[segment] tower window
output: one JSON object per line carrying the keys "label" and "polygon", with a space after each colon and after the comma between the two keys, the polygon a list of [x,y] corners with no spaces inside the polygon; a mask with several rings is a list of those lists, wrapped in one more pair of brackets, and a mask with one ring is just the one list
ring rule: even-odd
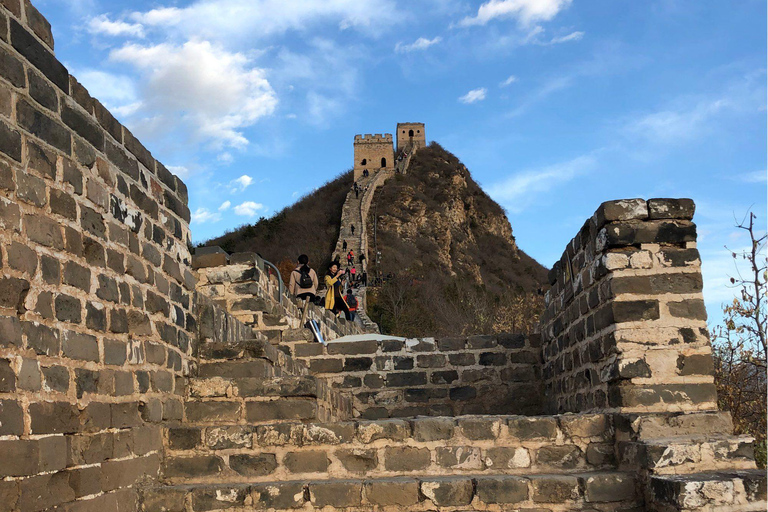
{"label": "tower window", "polygon": [[367,159],[363,158],[365,159],[362,159],[361,164],[362,165],[366,165],[367,163]]}
{"label": "tower window", "polygon": [[386,167],[386,158],[382,157],[381,160],[381,167],[384,168]]}
{"label": "tower window", "polygon": [[409,137],[413,137],[414,135],[414,134],[413,130],[409,130]]}

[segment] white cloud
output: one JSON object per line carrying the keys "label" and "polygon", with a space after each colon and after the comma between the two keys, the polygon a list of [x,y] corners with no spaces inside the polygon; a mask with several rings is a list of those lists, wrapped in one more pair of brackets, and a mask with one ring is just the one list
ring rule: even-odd
{"label": "white cloud", "polygon": [[264,205],[250,201],[246,201],[234,207],[234,211],[236,215],[243,216],[252,217],[256,215],[260,210],[265,210]]}
{"label": "white cloud", "polygon": [[253,178],[247,175],[243,175],[238,178],[230,182],[231,189],[230,189],[232,193],[245,191],[244,190],[254,182]]}
{"label": "white cloud", "polygon": [[513,75],[510,75],[506,80],[502,81],[499,85],[501,87],[506,87],[518,81],[517,77]]}
{"label": "white cloud", "polygon": [[576,176],[586,173],[594,167],[596,160],[593,155],[583,155],[572,160],[538,169],[534,169],[520,172],[497,184],[490,187],[490,195],[505,206],[511,212],[519,213],[535,200],[535,195],[542,193],[571,180]]}
{"label": "white cloud", "polygon": [[131,78],[125,75],[115,74],[93,69],[86,69],[82,70],[76,70],[77,78],[92,96],[100,100],[110,111],[137,103],[138,101],[138,96],[135,84]]}
{"label": "white cloud", "polygon": [[737,180],[749,183],[763,183],[768,181],[768,171],[764,170],[759,170],[752,172],[744,173],[737,176]]}
{"label": "white cloud", "polygon": [[232,163],[234,159],[234,158],[232,154],[228,152],[225,152],[218,155],[217,156],[217,161],[227,164]]}
{"label": "white cloud", "polygon": [[471,104],[480,101],[484,100],[486,98],[487,88],[479,88],[471,90],[462,96],[458,100],[462,103],[467,104]]}
{"label": "white cloud", "polygon": [[645,115],[629,123],[626,127],[626,132],[631,136],[641,137],[650,141],[668,143],[682,142],[697,137],[703,128],[707,120],[730,105],[727,99],[719,99],[709,101],[703,101],[690,108],[673,109],[660,111]]}
{"label": "white cloud", "polygon": [[582,39],[585,33],[580,31],[576,31],[564,36],[552,38],[549,44],[556,44],[573,41],[578,41]]}
{"label": "white cloud", "polygon": [[395,53],[409,53],[414,51],[418,51],[425,50],[430,47],[442,41],[441,36],[437,36],[432,39],[428,39],[423,37],[419,37],[415,42],[409,44],[405,44],[398,42],[395,47]]}
{"label": "white cloud", "polygon": [[113,21],[103,14],[92,18],[88,21],[87,30],[93,34],[99,34],[111,36],[125,36],[143,38],[145,35],[143,26],[138,23],[130,23],[123,21]]}
{"label": "white cloud", "polygon": [[221,216],[217,213],[210,212],[207,208],[198,208],[191,216],[191,223],[194,224],[212,223],[217,222],[221,220]]}
{"label": "white cloud", "polygon": [[173,31],[179,32],[186,37],[198,37],[208,39],[242,39],[265,38],[291,31],[304,31],[319,23],[336,23],[341,30],[352,28],[374,33],[398,21],[394,0],[302,0],[286,5],[285,0],[199,0],[184,7],[161,7],[145,12],[133,13],[132,18],[148,27],[155,27],[164,32]]}
{"label": "white cloud", "polygon": [[476,16],[466,17],[459,22],[459,26],[485,25],[493,19],[516,19],[520,25],[527,26],[539,22],[551,20],[563,9],[569,6],[572,0],[490,0],[479,7]]}
{"label": "white cloud", "polygon": [[220,211],[224,211],[228,210],[231,206],[231,202],[227,200],[228,201],[224,201],[219,207],[218,210]]}
{"label": "white cloud", "polygon": [[190,41],[180,46],[165,43],[152,46],[129,44],[111,52],[110,60],[130,64],[139,70],[142,76],[142,107],[138,114],[145,112],[177,126],[191,126],[194,136],[211,141],[217,146],[224,145],[239,148],[246,146],[248,142],[241,130],[254,124],[260,119],[273,113],[278,100],[262,69],[251,66],[249,60],[242,53],[233,53],[205,41]]}

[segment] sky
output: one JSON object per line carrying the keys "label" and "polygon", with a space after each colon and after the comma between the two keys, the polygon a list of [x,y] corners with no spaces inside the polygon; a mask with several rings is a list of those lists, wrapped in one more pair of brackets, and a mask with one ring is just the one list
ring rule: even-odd
{"label": "sky", "polygon": [[748,240],[733,225],[752,208],[763,231],[766,225],[766,1],[650,0],[640,2],[625,0],[199,0],[195,1],[39,0],[33,2],[52,24],[58,59],[165,164],[189,185],[193,240],[199,242],[280,210],[352,166],[352,138],[359,133],[394,133],[396,122],[425,122],[427,136],[461,158],[484,189],[507,210],[519,247],[549,268],[584,222],[603,201],[622,198],[685,197],[694,198],[710,319],[718,320],[721,305],[734,297],[727,280],[736,273],[730,251],[746,248]]}

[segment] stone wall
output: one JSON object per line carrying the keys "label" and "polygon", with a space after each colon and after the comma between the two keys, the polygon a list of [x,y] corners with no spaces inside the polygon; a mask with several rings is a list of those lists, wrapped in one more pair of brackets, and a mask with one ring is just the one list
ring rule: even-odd
{"label": "stone wall", "polygon": [[173,175],[76,80],[54,56],[50,25],[29,2],[3,0],[0,10],[0,334],[0,509],[42,510],[89,496],[101,495],[89,503],[107,510],[129,510],[135,508],[134,484],[157,474],[162,450],[161,423],[180,420],[183,408],[176,382],[189,370],[195,325],[193,310],[194,278],[189,267],[187,189],[181,181]]}
{"label": "stone wall", "polygon": [[[409,146],[411,146],[415,149],[426,146],[426,142],[425,123],[398,123],[396,130],[397,152],[399,152]],[[414,132],[412,136],[410,135],[411,131]]]}
{"label": "stone wall", "polygon": [[[354,139],[354,162],[353,169],[355,182],[362,176],[363,169],[368,169],[372,174],[382,168],[390,168],[394,167],[394,152],[392,134],[376,134],[374,135],[366,134],[364,135],[356,135]],[[382,158],[386,159],[386,165],[382,166]]]}
{"label": "stone wall", "polygon": [[536,414],[540,409],[541,399],[538,368],[540,355],[537,336],[507,335],[414,340],[382,339],[331,342],[325,345],[314,343],[297,343],[285,344],[295,358],[307,362],[311,374],[321,377],[353,397],[353,407],[364,418],[404,417],[421,415],[450,416],[465,414]]}
{"label": "stone wall", "polygon": [[[197,288],[199,292],[210,297],[213,301],[252,329],[251,336],[262,335],[276,344],[291,336],[303,336],[309,332],[300,325],[303,304],[283,291],[282,296],[277,278],[255,253],[237,253],[229,255],[222,251],[213,255],[194,256],[197,280]],[[362,332],[357,325],[341,317],[336,317],[322,307],[310,304],[306,320],[313,319],[319,323],[323,336],[327,340],[350,334],[358,334]],[[295,333],[296,329],[307,333]]]}
{"label": "stone wall", "polygon": [[690,199],[630,199],[603,203],[570,243],[550,273],[551,288],[546,297],[547,308],[541,319],[545,395],[551,400],[550,411],[618,410],[627,412],[713,410],[717,408],[712,359],[703,300],[699,253],[696,248],[696,228],[693,223],[694,205]]}

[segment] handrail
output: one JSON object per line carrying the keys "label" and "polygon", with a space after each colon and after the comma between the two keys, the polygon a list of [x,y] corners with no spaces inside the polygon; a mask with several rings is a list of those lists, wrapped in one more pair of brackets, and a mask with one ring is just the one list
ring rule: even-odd
{"label": "handrail", "polygon": [[[278,278],[279,286],[279,296],[278,300],[280,305],[282,305],[285,286],[280,273],[277,267],[273,264],[257,254],[257,255],[263,262],[274,270]],[[255,261],[254,263],[256,264],[259,262]]]}

